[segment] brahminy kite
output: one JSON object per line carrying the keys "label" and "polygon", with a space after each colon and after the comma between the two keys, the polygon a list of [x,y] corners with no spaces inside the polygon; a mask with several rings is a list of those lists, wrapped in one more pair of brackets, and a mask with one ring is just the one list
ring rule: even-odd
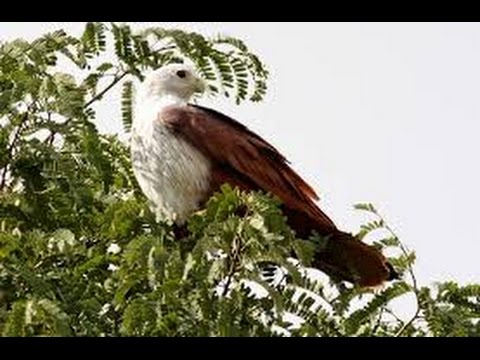
{"label": "brahminy kite", "polygon": [[191,214],[201,208],[211,196],[225,183],[249,191],[263,190],[276,196],[282,201],[282,209],[289,225],[300,238],[308,238],[313,231],[328,238],[327,244],[314,255],[313,266],[331,276],[363,286],[376,286],[397,277],[397,273],[382,254],[375,248],[338,229],[333,222],[316,204],[317,194],[290,166],[286,158],[273,146],[239,122],[217,111],[189,103],[194,93],[205,91],[205,83],[190,66],[182,64],[171,64],[154,71],[145,78],[140,89],[132,128],[131,149],[134,173],[143,192],[150,201],[157,216],[181,226]]}

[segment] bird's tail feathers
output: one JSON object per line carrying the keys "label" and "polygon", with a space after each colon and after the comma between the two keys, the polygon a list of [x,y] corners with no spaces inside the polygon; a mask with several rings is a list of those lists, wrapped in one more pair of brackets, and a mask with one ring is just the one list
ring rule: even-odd
{"label": "bird's tail feathers", "polygon": [[314,257],[313,266],[326,273],[332,277],[341,280],[345,280],[366,287],[374,287],[382,284],[387,281],[397,279],[399,276],[392,266],[382,254],[381,252],[372,246],[362,242],[350,234],[336,230],[332,235],[327,236],[326,241],[322,247],[317,252]]}

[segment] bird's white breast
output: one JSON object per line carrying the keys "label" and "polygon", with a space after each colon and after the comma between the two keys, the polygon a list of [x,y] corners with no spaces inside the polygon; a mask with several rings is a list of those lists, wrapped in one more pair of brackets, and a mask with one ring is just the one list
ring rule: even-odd
{"label": "bird's white breast", "polygon": [[141,124],[134,124],[132,131],[131,147],[133,168],[136,177],[143,192],[151,202],[158,218],[182,224],[189,215],[197,209],[204,198],[209,186],[210,163],[208,159],[195,148],[184,140],[171,133],[169,129],[159,120],[151,118],[152,122],[143,120]]}

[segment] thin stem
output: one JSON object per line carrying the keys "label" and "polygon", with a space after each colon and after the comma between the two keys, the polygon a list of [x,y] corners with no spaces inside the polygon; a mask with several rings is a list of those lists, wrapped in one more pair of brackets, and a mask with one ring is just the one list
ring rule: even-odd
{"label": "thin stem", "polygon": [[236,271],[237,263],[240,253],[240,247],[238,246],[238,242],[236,237],[235,237],[232,244],[232,249],[230,254],[228,258],[230,261],[229,265],[230,265],[229,271],[227,275],[227,280],[222,293],[222,297],[225,297],[227,294],[232,281]]}
{"label": "thin stem", "polygon": [[[411,324],[416,320],[420,313],[421,309],[420,299],[419,292],[418,284],[411,262],[408,265],[408,272],[411,278],[413,291],[415,295],[416,301],[416,309],[414,314],[401,328],[393,337],[400,337]],[[392,236],[398,240],[399,247],[404,256],[408,257],[409,253],[405,246],[402,243],[397,235],[380,214],[376,211],[373,211],[383,223],[386,230],[390,232]]]}
{"label": "thin stem", "polygon": [[[17,128],[16,129],[14,136],[7,150],[7,156],[9,160],[10,161],[13,157],[13,152],[16,145],[20,137],[21,131],[23,130],[23,126],[27,120],[28,118],[28,114],[29,113],[25,112]],[[6,184],[8,170],[9,164],[7,163],[3,169],[1,177],[0,186],[0,190],[3,190]]]}
{"label": "thin stem", "polygon": [[107,92],[113,87],[127,75],[129,74],[129,70],[125,70],[121,75],[115,77],[111,83],[107,86],[100,92],[87,102],[84,106],[84,108],[86,108],[93,104],[95,102],[101,99],[105,94]]}
{"label": "thin stem", "polygon": [[[397,337],[401,336],[410,325],[416,320],[420,313],[421,309],[420,299],[418,286],[417,285],[417,281],[412,269],[411,270],[411,266],[409,266],[409,272],[412,279],[413,290],[415,295],[416,301],[416,309],[414,314],[409,321],[406,322],[402,327],[395,335],[395,337]],[[402,251],[405,255],[408,255],[408,253],[404,247],[400,243],[400,247]]]}
{"label": "thin stem", "polygon": [[373,329],[372,330],[372,336],[375,335],[375,334],[379,328],[381,324],[384,311],[386,310],[385,306],[382,306],[380,309],[379,314],[377,318],[377,320]]}
{"label": "thin stem", "polygon": [[402,324],[402,326],[403,326],[405,322],[400,318],[391,310],[387,307],[384,308],[386,312],[394,317],[396,321]]}

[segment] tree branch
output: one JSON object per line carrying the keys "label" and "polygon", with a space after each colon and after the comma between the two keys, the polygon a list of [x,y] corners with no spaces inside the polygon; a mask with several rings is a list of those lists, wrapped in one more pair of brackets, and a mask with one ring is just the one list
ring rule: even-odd
{"label": "tree branch", "polygon": [[[88,108],[90,106],[94,103],[99,100],[112,88],[118,83],[126,76],[130,73],[127,69],[125,71],[115,77],[109,85],[108,85],[101,91],[93,97],[84,105],[84,109]],[[54,138],[57,132],[55,130],[51,130],[51,132],[44,142],[50,145],[54,142]],[[69,124],[72,120],[72,118],[69,118],[62,125],[64,126]]]}
{"label": "tree branch", "polygon": [[99,100],[113,87],[119,82],[127,75],[131,72],[127,70],[122,73],[122,74],[115,77],[110,84],[103,89],[103,90],[93,97],[84,105],[84,108],[86,108],[93,104],[95,102]]}

